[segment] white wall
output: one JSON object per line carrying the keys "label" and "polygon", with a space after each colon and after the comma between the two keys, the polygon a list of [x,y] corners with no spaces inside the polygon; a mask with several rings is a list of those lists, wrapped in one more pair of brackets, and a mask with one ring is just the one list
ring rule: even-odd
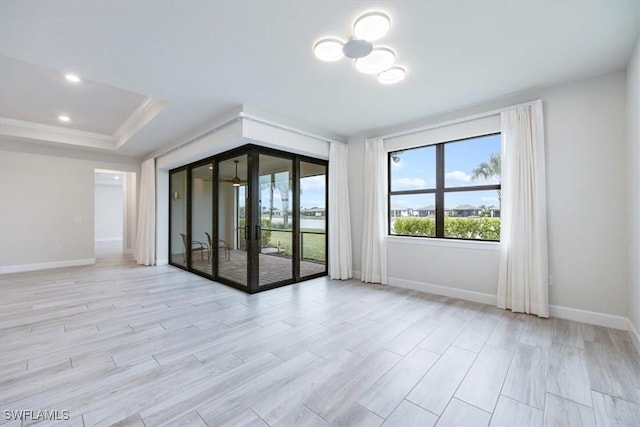
{"label": "white wall", "polygon": [[[156,258],[159,265],[166,264],[168,260],[168,205],[169,201],[168,192],[169,170],[250,143],[323,159],[328,159],[329,143],[310,137],[301,135],[251,120],[239,120],[229,124],[218,131],[210,133],[203,137],[160,156],[156,159],[156,183],[157,187],[156,230]],[[226,236],[220,236],[221,240],[225,238],[231,246],[234,241],[233,234]],[[228,200],[229,196],[233,197],[233,192],[221,193],[221,198]],[[228,217],[233,218],[233,214]]]}
{"label": "white wall", "polygon": [[[547,183],[550,271],[555,280],[550,290],[550,301],[553,305],[623,317],[627,317],[627,260],[626,159],[625,104],[625,76],[622,71],[603,76],[546,89],[530,91],[463,110],[388,129],[371,132],[373,136],[430,125],[540,98],[544,102],[547,164]],[[498,253],[489,246],[421,242],[389,237],[389,281],[404,286],[420,283],[446,287],[440,290],[455,296],[470,292],[482,293],[476,299],[484,301],[492,300],[497,288]],[[361,224],[363,200],[363,136],[349,140],[350,182],[354,260],[354,270],[360,270],[362,229]]]}
{"label": "white wall", "polygon": [[115,241],[123,239],[123,223],[124,201],[122,184],[116,184],[96,183],[94,197],[95,223],[94,237],[96,242],[105,241]]}
{"label": "white wall", "polygon": [[640,336],[637,335],[640,330],[640,38],[627,68],[627,113],[628,153],[627,157],[628,175],[628,213],[629,275],[629,295],[628,302],[629,318],[635,329],[636,338],[640,340]]}
{"label": "white wall", "polygon": [[0,273],[91,263],[94,262],[94,168],[124,170],[139,173],[139,160],[67,148],[61,149],[2,138],[0,145]]}

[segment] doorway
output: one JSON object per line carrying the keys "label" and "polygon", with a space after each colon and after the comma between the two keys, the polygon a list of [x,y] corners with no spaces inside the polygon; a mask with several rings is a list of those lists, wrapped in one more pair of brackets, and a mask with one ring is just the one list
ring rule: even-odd
{"label": "doorway", "polygon": [[132,253],[135,239],[136,199],[136,174],[132,172],[98,169],[94,169],[94,245],[96,258],[101,259],[116,256],[120,256],[124,253]]}
{"label": "doorway", "polygon": [[321,276],[327,275],[327,161],[251,145],[247,145],[170,171],[169,241],[170,251],[170,264],[248,292],[253,293]]}

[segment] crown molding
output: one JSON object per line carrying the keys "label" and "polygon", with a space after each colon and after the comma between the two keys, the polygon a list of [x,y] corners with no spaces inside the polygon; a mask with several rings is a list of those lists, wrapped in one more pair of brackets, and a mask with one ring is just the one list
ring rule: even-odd
{"label": "crown molding", "polygon": [[147,97],[123,123],[117,131],[113,135],[115,142],[115,149],[119,148],[124,144],[136,133],[150,121],[166,107],[167,102]]}
{"label": "crown molding", "polygon": [[109,151],[115,151],[121,147],[128,141],[143,127],[149,122],[161,111],[167,106],[166,102],[147,97],[122,124],[115,133],[111,135],[84,131],[67,127],[50,125],[4,117],[0,117],[0,135],[22,138],[28,140],[43,141]]}
{"label": "crown molding", "polygon": [[60,126],[56,126],[2,117],[0,117],[0,135],[16,137],[34,140],[54,142],[64,144],[74,145],[107,150],[115,150],[113,137],[108,135],[72,129]]}

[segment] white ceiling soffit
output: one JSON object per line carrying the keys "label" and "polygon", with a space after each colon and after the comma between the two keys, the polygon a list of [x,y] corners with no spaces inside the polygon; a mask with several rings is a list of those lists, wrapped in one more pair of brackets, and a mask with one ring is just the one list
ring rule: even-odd
{"label": "white ceiling soffit", "polygon": [[[83,79],[76,83],[70,83],[65,77],[65,73],[0,55],[0,85],[2,92],[0,99],[0,134],[15,137],[44,142],[50,142],[97,149],[114,151],[121,147],[137,132],[160,112],[165,107],[166,103],[143,95]],[[64,124],[57,118],[62,114],[72,119]]]}
{"label": "white ceiling soffit", "polygon": [[[485,1],[463,2],[407,1],[163,1],[89,2],[1,0],[0,5],[0,54],[55,70],[72,71],[89,80],[169,102],[168,107],[117,150],[118,154],[142,156],[182,139],[211,120],[240,105],[247,105],[333,134],[348,137],[425,118],[530,89],[544,87],[624,69],[638,38],[638,1]],[[313,54],[313,43],[325,36],[349,37],[356,16],[373,9],[384,10],[391,18],[391,30],[379,43],[395,48],[398,64],[407,68],[406,79],[395,85],[381,85],[373,77],[359,73],[346,57],[334,63],[319,62]]]}

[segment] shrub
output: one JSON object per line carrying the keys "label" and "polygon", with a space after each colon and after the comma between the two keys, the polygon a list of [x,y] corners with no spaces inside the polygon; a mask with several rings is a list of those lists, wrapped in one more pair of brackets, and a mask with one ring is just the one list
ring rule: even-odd
{"label": "shrub", "polygon": [[[500,218],[476,217],[445,217],[445,237],[486,240],[500,240]],[[430,217],[404,217],[396,219],[393,227],[396,234],[414,236],[435,236],[435,219]]]}

